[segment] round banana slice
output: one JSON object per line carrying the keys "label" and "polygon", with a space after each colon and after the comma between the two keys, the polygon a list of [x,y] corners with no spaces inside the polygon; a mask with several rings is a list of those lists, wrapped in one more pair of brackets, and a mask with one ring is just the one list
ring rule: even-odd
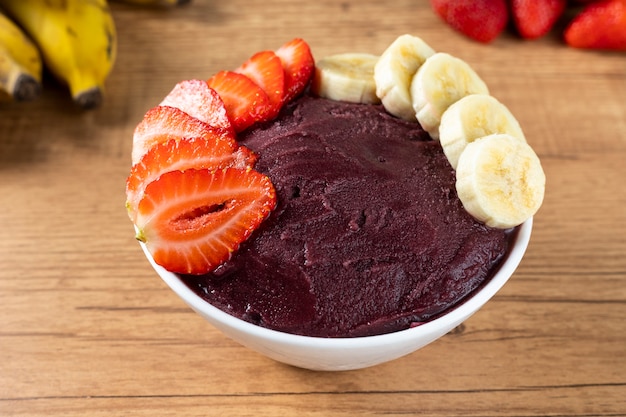
{"label": "round banana slice", "polygon": [[386,110],[392,115],[410,121],[415,121],[416,117],[413,109],[410,91],[411,81],[418,70],[427,58],[435,54],[434,50],[420,38],[408,34],[399,36],[383,53],[375,66],[374,75],[376,86],[376,92]]}
{"label": "round banana slice", "polygon": [[460,155],[456,172],[456,187],[457,193],[465,209],[474,217],[489,226],[499,228],[509,228],[517,226],[533,216],[537,212],[543,201],[545,189],[545,175],[538,157],[527,143],[507,134],[495,134],[473,140]]}
{"label": "round banana slice", "polygon": [[325,57],[316,62],[315,74],[312,83],[312,92],[319,96],[333,100],[367,104],[379,104],[380,100],[376,95],[376,85],[374,79],[374,67],[379,57],[375,55],[362,53],[345,53]]}
{"label": "round banana slice", "polygon": [[506,106],[490,95],[478,94],[472,94],[462,98],[453,104],[443,113],[439,127],[439,141],[452,167],[456,169],[459,157],[467,145],[478,138],[498,133],[506,133],[525,142],[525,136],[517,120]]}
{"label": "round banana slice", "polygon": [[427,59],[414,76],[411,83],[410,92],[415,113],[418,122],[434,139],[438,139],[441,116],[448,107],[463,97],[472,94],[489,94],[487,86],[471,67],[464,60],[452,56],[446,53],[437,53]]}

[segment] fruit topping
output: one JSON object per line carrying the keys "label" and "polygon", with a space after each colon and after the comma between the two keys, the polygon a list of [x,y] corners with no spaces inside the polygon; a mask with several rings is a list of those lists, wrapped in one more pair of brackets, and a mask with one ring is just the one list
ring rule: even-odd
{"label": "fruit topping", "polygon": [[477,219],[492,227],[509,228],[521,224],[533,215],[542,204],[545,187],[545,176],[538,157],[527,143],[507,134],[495,134],[480,138],[468,144],[460,156],[456,172],[456,187],[458,195],[465,209]]}
{"label": "fruit topping", "polygon": [[[138,163],[141,158],[150,148],[159,143],[167,141],[173,138],[179,139],[183,137],[213,137],[218,136],[231,141],[235,141],[235,136],[229,123],[227,128],[212,126],[200,120],[177,108],[168,106],[158,106],[151,109],[145,114],[143,119],[136,127],[133,136],[132,159],[133,164]],[[222,116],[215,116],[218,119]]]}
{"label": "fruit topping", "polygon": [[379,104],[380,100],[376,95],[376,84],[374,78],[374,68],[379,58],[375,55],[363,53],[344,53],[324,57],[316,62],[315,71],[311,87],[312,93],[320,97],[327,98],[332,100],[366,104]]}
{"label": "fruit topping", "polygon": [[440,52],[428,58],[418,70],[411,82],[411,95],[413,102],[413,106],[418,122],[433,138],[438,138],[440,121],[442,115],[447,108],[460,99],[470,94],[489,94],[487,86],[467,62],[459,58]]}
{"label": "fruit topping", "polygon": [[406,34],[400,36],[390,44],[380,57],[375,66],[374,75],[376,86],[376,94],[381,100],[386,110],[393,115],[409,121],[415,121],[416,117],[412,102],[410,90],[411,81],[417,71],[426,60],[436,52],[420,38]]}
{"label": "fruit topping", "polygon": [[227,168],[218,170],[206,169],[192,169],[167,172],[148,185],[139,204],[136,224],[138,240],[143,241],[156,263],[173,272],[191,274],[202,274],[211,271],[227,260],[272,211],[276,203],[275,190],[269,178],[251,169]]}
{"label": "fruit topping", "polygon": [[244,169],[253,166],[256,158],[254,154],[246,147],[238,146],[235,140],[216,135],[208,136],[176,139],[176,138],[160,143],[150,148],[137,163],[132,166],[126,183],[127,207],[131,220],[136,220],[137,208],[147,185],[165,173],[174,170],[182,171],[192,168],[223,169],[229,167]]}
{"label": "fruit topping", "polygon": [[281,59],[285,75],[285,102],[289,102],[304,92],[314,74],[315,62],[309,46],[305,41],[297,37],[283,45],[275,51],[276,55]]}
{"label": "fruit topping", "polygon": [[268,119],[272,119],[277,116],[284,102],[285,96],[285,75],[280,58],[272,51],[263,51],[255,54],[241,66],[234,71],[245,75],[258,85],[267,94],[270,105],[268,115]]}
{"label": "fruit topping", "polygon": [[215,90],[211,89],[205,81],[201,80],[187,80],[178,83],[159,105],[164,106],[168,106],[175,107],[208,124],[226,130],[234,130],[227,115],[225,105],[221,98]]}
{"label": "fruit topping", "polygon": [[223,101],[226,109],[226,112],[234,128],[235,132],[240,132],[251,126],[255,123],[267,120],[270,114],[271,106],[269,98],[262,88],[245,75],[232,71],[220,71],[211,77],[207,82],[209,86],[217,92]]}
{"label": "fruit topping", "polygon": [[522,141],[526,141],[525,136],[518,122],[509,109],[492,96],[481,94],[471,94],[454,103],[443,113],[439,129],[439,139],[444,152],[452,167],[456,169],[459,157],[467,145],[478,138],[492,134],[505,133],[517,138]]}

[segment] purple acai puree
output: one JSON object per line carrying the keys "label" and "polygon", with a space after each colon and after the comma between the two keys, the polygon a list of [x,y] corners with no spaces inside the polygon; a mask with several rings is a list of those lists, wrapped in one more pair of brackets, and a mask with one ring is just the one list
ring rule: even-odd
{"label": "purple acai puree", "polygon": [[455,190],[455,175],[438,142],[434,141],[415,123],[402,121],[387,114],[381,106],[352,104],[304,96],[285,107],[276,120],[253,128],[240,136],[240,142],[259,155],[255,169],[269,176],[276,188],[278,201],[275,211],[229,261],[209,275],[182,277],[186,284],[211,304],[235,316],[261,326],[296,334],[325,337],[348,337],[388,333],[430,320],[456,305],[490,278],[504,258],[513,239],[513,231],[488,228],[475,220],[464,210]]}

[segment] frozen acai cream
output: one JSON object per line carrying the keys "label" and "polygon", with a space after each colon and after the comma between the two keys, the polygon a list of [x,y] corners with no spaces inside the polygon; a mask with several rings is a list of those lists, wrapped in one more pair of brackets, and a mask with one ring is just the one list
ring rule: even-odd
{"label": "frozen acai cream", "polygon": [[488,280],[505,256],[514,236],[513,231],[486,227],[465,211],[455,192],[455,175],[438,142],[432,140],[419,125],[390,116],[381,106],[353,104],[305,96],[285,107],[277,119],[249,130],[240,136],[240,142],[259,154],[256,169],[269,176],[276,188],[278,205],[261,227],[229,260],[210,274],[181,276],[185,283],[211,304],[237,317],[268,328],[303,335],[331,337],[362,336],[396,331],[431,319],[457,304]]}

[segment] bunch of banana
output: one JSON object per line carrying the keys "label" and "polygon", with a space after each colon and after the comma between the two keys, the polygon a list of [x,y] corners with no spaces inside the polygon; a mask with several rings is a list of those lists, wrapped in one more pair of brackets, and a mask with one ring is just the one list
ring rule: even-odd
{"label": "bunch of banana", "polygon": [[12,20],[0,12],[0,91],[4,97],[18,101],[27,101],[36,98],[41,92],[42,63],[39,51],[35,45]]}
{"label": "bunch of banana", "polygon": [[33,39],[42,55],[44,65],[57,78],[68,85],[73,100],[80,108],[89,109],[99,106],[103,100],[104,83],[112,68],[116,57],[117,42],[115,25],[106,0],[0,0],[0,8],[4,9]]}

